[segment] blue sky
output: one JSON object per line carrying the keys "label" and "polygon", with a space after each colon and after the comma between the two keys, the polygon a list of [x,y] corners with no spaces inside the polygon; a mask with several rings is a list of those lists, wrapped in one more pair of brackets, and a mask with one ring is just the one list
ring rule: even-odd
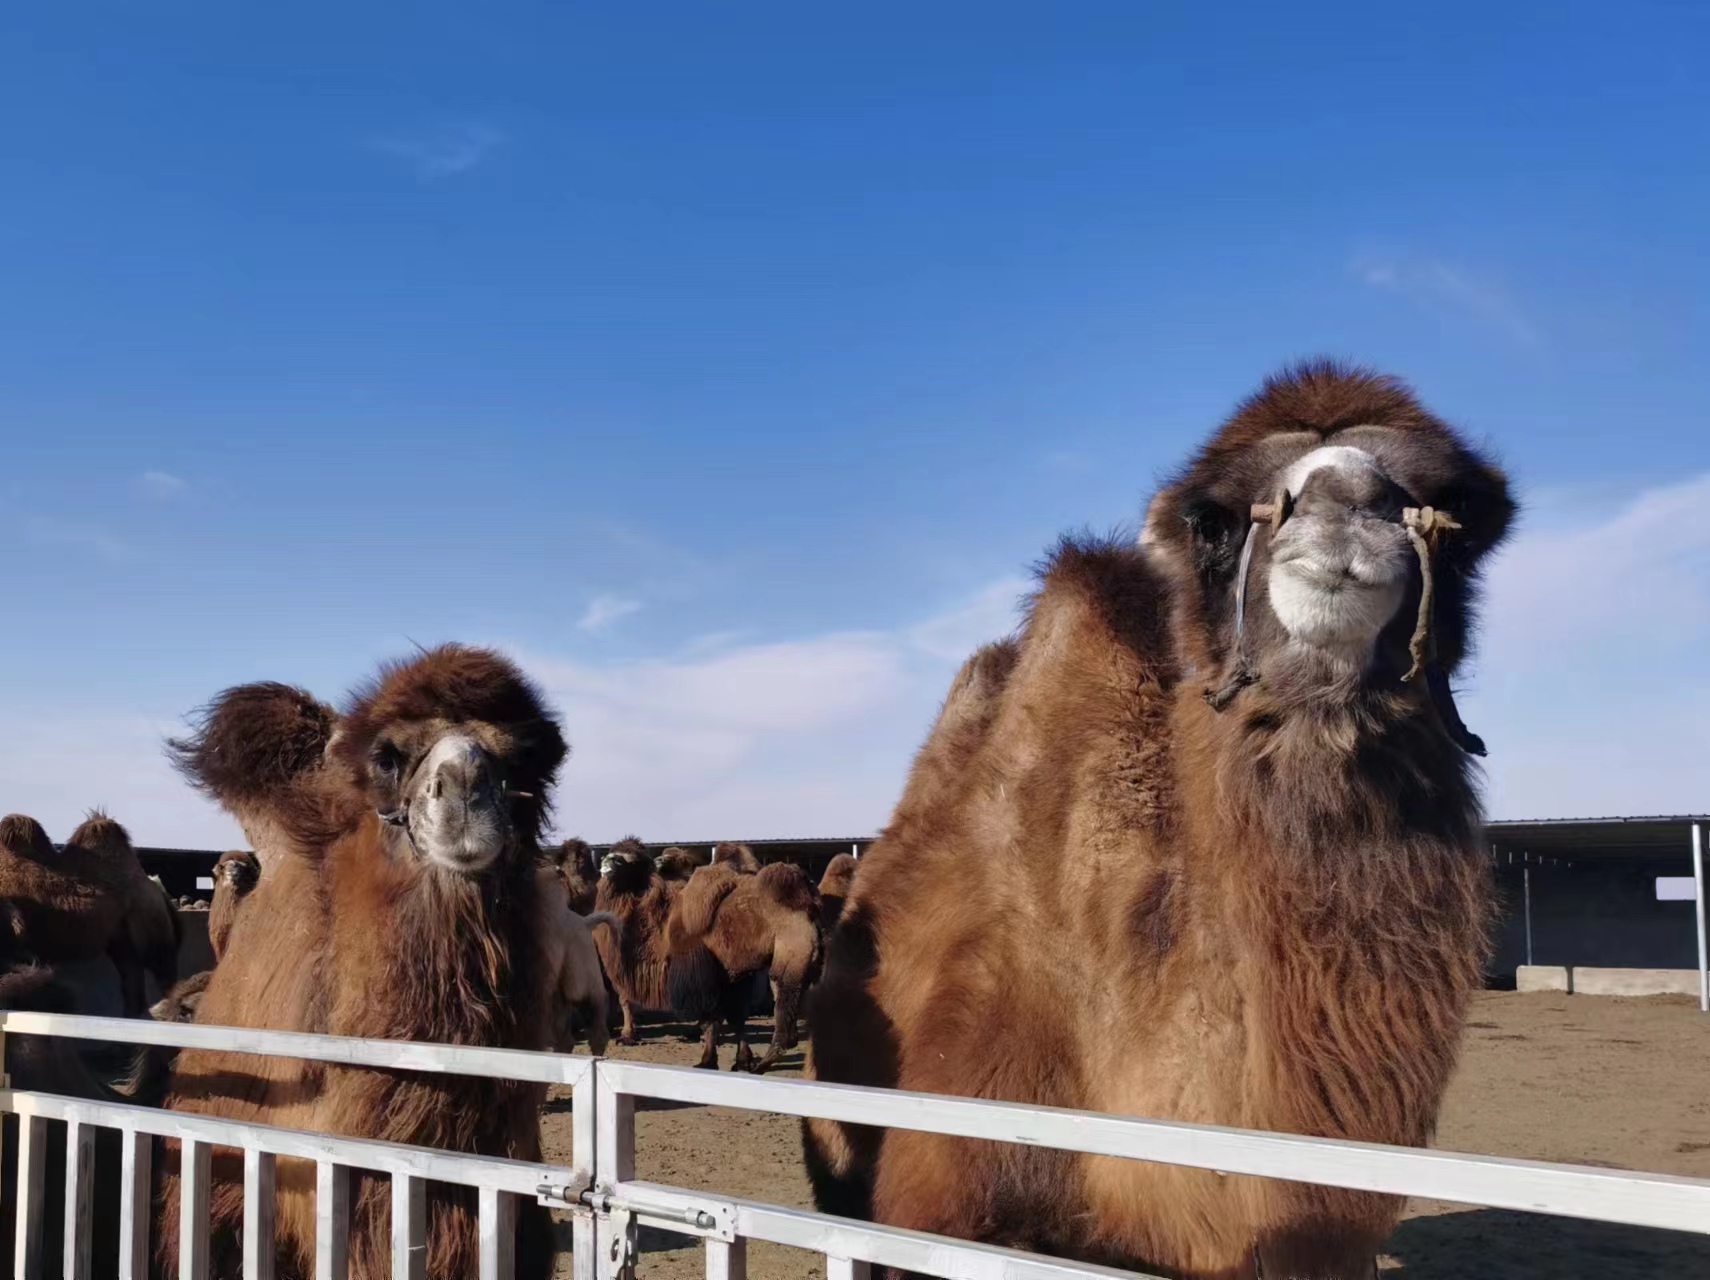
{"label": "blue sky", "polygon": [[1530,503],[1525,533],[1495,573],[1485,658],[1468,676],[1467,719],[1491,742],[1492,809],[1504,815],[1707,809],[1710,435],[1706,428],[1710,85],[1700,71],[1710,12],[1697,5],[1340,6],[873,5],[839,16],[796,5],[249,6],[93,4],[8,7],[0,17],[0,111],[8,141],[0,224],[0,573],[11,608],[0,636],[0,807],[37,812],[59,835],[82,807],[106,802],[149,843],[224,843],[231,829],[163,771],[157,740],[218,687],[249,678],[289,678],[332,697],[412,641],[477,640],[506,646],[547,681],[576,748],[559,801],[562,829],[663,838],[866,831],[879,825],[959,654],[1009,624],[1022,573],[1059,529],[1133,522],[1153,484],[1271,369],[1300,354],[1337,353],[1403,374],[1435,408],[1499,450]]}

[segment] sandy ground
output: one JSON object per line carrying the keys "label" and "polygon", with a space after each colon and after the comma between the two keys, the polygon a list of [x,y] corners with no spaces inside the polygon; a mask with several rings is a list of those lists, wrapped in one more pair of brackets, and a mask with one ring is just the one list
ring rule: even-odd
{"label": "sandy ground", "polygon": [[[1484,993],[1473,1011],[1462,1063],[1447,1097],[1437,1145],[1442,1149],[1710,1177],[1710,1017],[1698,1014],[1695,1002],[1681,998],[1620,999],[1542,994]],[[1385,1280],[1650,1280],[1654,1277],[1710,1277],[1710,1238],[1429,1202],[1414,1202],[1392,1239],[1383,1264]],[[796,1120],[703,1107],[642,1111],[637,1116],[638,1177],[793,1206],[811,1207]],[[698,1241],[649,1232],[639,1273],[646,1280],[684,1280],[705,1274]],[[791,1280],[824,1274],[819,1258],[757,1242],[750,1247],[749,1274],[756,1280]],[[642,1046],[612,1052],[648,1061],[692,1065],[696,1048],[677,1039],[673,1028],[650,1028]],[[568,1159],[572,1121],[567,1098],[550,1102],[544,1124],[548,1159]],[[799,1053],[779,1075],[799,1075]]]}

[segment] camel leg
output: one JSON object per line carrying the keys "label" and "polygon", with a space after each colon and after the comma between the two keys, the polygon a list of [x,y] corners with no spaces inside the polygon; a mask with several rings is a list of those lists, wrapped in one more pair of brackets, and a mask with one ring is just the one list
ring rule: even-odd
{"label": "camel leg", "polygon": [[772,1039],[766,1053],[752,1069],[757,1073],[762,1073],[774,1066],[784,1053],[795,1047],[799,1040],[796,1030],[801,993],[801,988],[798,983],[785,979],[775,983],[775,1018]]}
{"label": "camel leg", "polygon": [[732,1071],[753,1071],[755,1059],[753,1052],[746,1039],[746,1024],[748,1016],[750,983],[745,979],[738,979],[727,988],[723,997],[723,1014],[726,1027],[736,1042],[736,1054],[732,1067]]}
{"label": "camel leg", "polygon": [[619,999],[622,1015],[622,1027],[616,1039],[617,1044],[628,1046],[633,1046],[639,1043],[635,1028],[633,1006],[628,997],[620,994]]}
{"label": "camel leg", "polygon": [[717,1057],[718,1023],[716,1019],[702,1023],[702,1058],[694,1065],[698,1068],[716,1070],[718,1065]]}

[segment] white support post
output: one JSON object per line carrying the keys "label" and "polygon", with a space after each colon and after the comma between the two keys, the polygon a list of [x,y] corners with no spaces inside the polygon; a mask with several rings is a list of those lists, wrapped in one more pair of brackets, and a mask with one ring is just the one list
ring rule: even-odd
{"label": "white support post", "polygon": [[517,1198],[490,1186],[479,1188],[479,1280],[514,1280],[517,1219]]}
{"label": "white support post", "polygon": [[426,1268],[427,1185],[424,1179],[393,1173],[391,1180],[392,1211],[391,1226],[393,1280],[425,1280]]}
{"label": "white support post", "polygon": [[1524,865],[1523,872],[1524,918],[1526,963],[1530,968],[1534,963],[1531,882],[1529,865]]}
{"label": "white support post", "polygon": [[18,1121],[19,1147],[17,1159],[17,1207],[15,1223],[14,1277],[18,1280],[38,1280],[42,1273],[42,1232],[47,1124],[46,1119],[36,1116],[20,1116]]}
{"label": "white support post", "polygon": [[208,1280],[210,1244],[210,1212],[211,1144],[186,1138],[181,1141],[180,1176],[179,1188],[180,1200],[179,1280]]}
{"label": "white support post", "polygon": [[[635,1139],[634,1098],[614,1090],[596,1066],[595,1073],[595,1190],[603,1194],[612,1194],[618,1183],[633,1180],[635,1176],[634,1149]],[[602,1278],[621,1274],[620,1255],[624,1245],[620,1227],[614,1226],[612,1214],[603,1214],[596,1220],[596,1257]]]}
{"label": "white support post", "polygon": [[152,1161],[155,1140],[152,1135],[127,1128],[121,1131],[121,1168],[118,1275],[119,1280],[147,1280],[150,1275],[149,1232],[152,1216]]}
{"label": "white support post", "polygon": [[243,1280],[273,1280],[276,1254],[275,1231],[277,1204],[276,1158],[274,1154],[247,1147],[244,1152],[243,1249]]}
{"label": "white support post", "polygon": [[1692,829],[1693,845],[1693,872],[1695,892],[1695,908],[1701,1012],[1710,1012],[1710,944],[1707,940],[1707,917],[1706,884],[1704,870],[1703,823],[1695,822]]}
{"label": "white support post", "polygon": [[862,1260],[854,1260],[827,1255],[826,1264],[826,1272],[827,1280],[871,1280],[871,1264]]}
{"label": "white support post", "polygon": [[95,1127],[80,1120],[72,1119],[66,1122],[66,1153],[63,1218],[63,1250],[62,1259],[64,1280],[89,1280],[91,1273],[91,1229],[92,1225]]}
{"label": "white support post", "polygon": [[316,1229],[315,1246],[316,1280],[346,1280],[348,1269],[350,1222],[350,1169],[325,1160],[317,1161]]}
{"label": "white support post", "polygon": [[705,1243],[706,1261],[706,1280],[747,1280],[747,1239],[739,1236],[731,1243],[708,1237]]}
{"label": "white support post", "polygon": [[[599,1068],[597,1061],[572,1087],[572,1166],[584,1175],[593,1178],[597,1160],[597,1092],[596,1079]],[[571,1268],[572,1280],[599,1280],[599,1268],[594,1213],[591,1207],[579,1202],[572,1207],[572,1247]]]}

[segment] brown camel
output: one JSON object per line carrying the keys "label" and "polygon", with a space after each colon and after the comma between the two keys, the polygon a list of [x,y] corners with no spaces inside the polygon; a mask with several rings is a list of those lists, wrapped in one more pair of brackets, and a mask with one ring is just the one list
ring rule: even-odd
{"label": "brown camel", "polygon": [[[738,1045],[733,1070],[765,1071],[798,1042],[797,1025],[801,997],[819,962],[818,899],[805,873],[791,862],[772,863],[753,875],[738,872],[733,862],[716,863],[695,872],[673,904],[666,930],[667,947],[673,958],[704,946],[727,974],[731,991],[724,1003],[723,1021]],[[774,989],[774,1033],[767,1053],[756,1062],[746,1040],[746,1022],[759,996],[763,998],[762,974]],[[716,1066],[718,1021],[703,1023],[703,1066]]]}
{"label": "brown camel", "polygon": [[[1066,539],[1048,559],[1019,636],[977,653],[958,676],[884,836],[864,856],[810,1011],[812,1070],[817,1079],[1403,1145],[1430,1137],[1485,951],[1490,892],[1469,752],[1482,749],[1456,715],[1447,685],[1466,651],[1476,571],[1513,516],[1505,479],[1392,379],[1321,362],[1271,380],[1152,501],[1139,544]],[[810,1122],[805,1141],[817,1205],[836,1214],[1195,1280],[1366,1280],[1402,1205],[1394,1196],[919,1134]]]}
{"label": "brown camel", "polygon": [[715,866],[728,866],[739,873],[751,875],[760,873],[762,864],[749,845],[735,842],[720,842],[712,851],[711,864]]}
{"label": "brown camel", "polygon": [[215,866],[213,874],[214,889],[209,918],[209,939],[216,963],[222,955],[241,906],[258,884],[262,867],[256,855],[248,851],[234,850],[222,854]]}
{"label": "brown camel", "polygon": [[571,909],[580,915],[590,915],[595,909],[599,875],[599,868],[592,849],[586,840],[571,838],[547,851],[547,861],[556,867],[568,891]]}
{"label": "brown camel", "polygon": [[[700,1025],[724,1015],[729,1002],[727,976],[706,948],[686,947],[675,956],[668,947],[667,928],[674,902],[683,884],[662,879],[644,845],[632,836],[614,843],[604,858],[596,905],[622,922],[620,931],[597,931],[595,938],[604,970],[618,997],[623,1020],[616,1042],[626,1046],[638,1044],[634,1017],[638,1011],[668,1012]],[[709,1065],[705,1055],[699,1066]]]}
{"label": "brown camel", "polygon": [[842,912],[845,901],[851,889],[859,862],[854,854],[840,853],[831,859],[822,875],[818,887],[820,902],[820,923],[822,934],[829,938]]}
{"label": "brown camel", "polygon": [[708,864],[708,858],[678,846],[671,846],[661,851],[655,863],[659,875],[665,880],[679,884],[687,881],[697,869]]}
{"label": "brown camel", "polygon": [[[388,668],[354,695],[335,732],[315,699],[281,684],[227,691],[205,711],[193,737],[171,745],[179,769],[266,839],[258,843],[266,867],[201,998],[197,1022],[479,1046],[538,1049],[550,1036],[546,960],[539,934],[539,834],[565,742],[537,692],[507,660],[487,650],[447,645]],[[175,1109],[484,1155],[539,1160],[541,1086],[516,1082],[392,1072],[187,1049],[174,1065],[167,1105]],[[436,1277],[473,1277],[477,1270],[476,1202],[472,1190],[435,1185],[429,1192],[426,1267]],[[300,1161],[278,1162],[277,1260],[282,1275],[308,1274],[314,1246],[314,1169]],[[390,1265],[390,1194],[385,1178],[354,1174],[349,1271],[358,1280],[387,1275]],[[211,1202],[213,1275],[234,1277],[240,1271],[241,1170],[217,1158]],[[552,1270],[550,1223],[540,1205],[519,1204],[517,1274],[542,1279]],[[178,1250],[177,1151],[162,1159],[156,1242],[161,1271],[171,1271]]]}
{"label": "brown camel", "polygon": [[56,851],[43,828],[30,817],[14,814],[0,820],[0,900],[6,901],[15,932],[30,953],[50,963],[88,959],[105,953],[117,967],[125,1016],[142,1016],[147,1008],[146,976],[152,975],[163,992],[175,983],[180,930],[174,908],[162,889],[143,870],[123,826],[97,810],[73,831],[62,849]]}

